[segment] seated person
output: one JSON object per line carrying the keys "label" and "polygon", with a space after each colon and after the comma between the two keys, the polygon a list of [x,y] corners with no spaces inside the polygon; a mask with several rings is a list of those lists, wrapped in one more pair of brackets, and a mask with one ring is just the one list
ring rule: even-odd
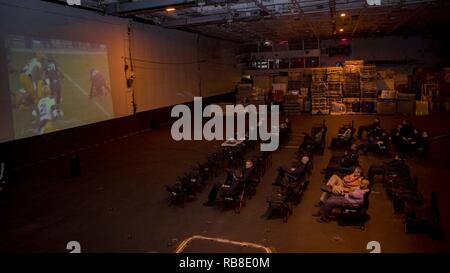
{"label": "seated person", "polygon": [[409,169],[405,162],[401,157],[400,155],[396,154],[393,160],[386,162],[381,165],[371,165],[368,171],[368,175],[369,181],[373,181],[374,176],[377,175],[383,175],[387,172],[397,172],[401,174],[403,176],[409,176]]}
{"label": "seated person", "polygon": [[357,145],[355,144],[353,144],[351,145],[349,150],[345,151],[345,153],[348,157],[353,158],[358,157],[358,154],[359,150]]}
{"label": "seated person", "polygon": [[387,150],[388,148],[389,140],[389,136],[386,131],[377,128],[369,134],[369,136],[365,143],[362,145],[363,154],[367,154],[368,151],[377,148],[380,150]]}
{"label": "seated person", "polygon": [[208,201],[202,204],[205,206],[214,206],[219,191],[221,191],[222,195],[230,197],[234,196],[242,191],[250,182],[255,173],[255,169],[251,160],[246,160],[244,169],[242,174],[235,174],[233,181],[229,181],[230,184],[215,184],[211,190],[208,197]]}
{"label": "seated person", "polygon": [[416,128],[413,130],[413,134],[411,140],[411,144],[413,149],[417,149],[418,145],[419,141],[420,142],[422,138],[422,132],[418,131],[420,130]]}
{"label": "seated person", "polygon": [[376,117],[373,122],[372,124],[368,125],[363,125],[358,128],[358,134],[357,132],[358,139],[362,139],[362,135],[364,132],[368,132],[373,130],[377,127],[381,128],[381,122],[379,118],[377,117]]}
{"label": "seated person", "polygon": [[337,136],[332,139],[331,145],[330,149],[336,148],[336,147],[339,142],[343,143],[341,142],[347,143],[352,140],[352,130],[351,128],[347,128],[342,134],[338,134]]}
{"label": "seated person", "polygon": [[307,165],[309,162],[309,157],[305,156],[304,155],[298,164],[294,164],[291,168],[282,167],[278,168],[278,175],[274,184],[275,185],[281,185],[283,180],[285,177],[286,173],[291,176],[296,180],[303,176],[306,173],[307,169]]}
{"label": "seated person", "polygon": [[429,139],[427,132],[423,131],[420,137],[418,138],[417,143],[417,150],[420,151],[426,151],[426,150],[428,147],[428,137]]}
{"label": "seated person", "polygon": [[409,137],[413,134],[414,128],[414,127],[409,121],[405,120],[403,120],[401,125],[400,134],[401,137]]}
{"label": "seated person", "polygon": [[313,139],[315,144],[317,145],[321,145],[323,140],[324,135],[326,131],[326,127],[322,127],[315,135],[314,133]]}
{"label": "seated person", "polygon": [[367,131],[367,135],[370,136],[375,136],[380,135],[383,131],[381,127],[382,126],[377,125],[372,128],[368,130]]}
{"label": "seated person", "polygon": [[400,133],[402,128],[402,124],[398,124],[397,127],[391,130],[390,133],[392,141],[392,142],[394,145],[398,145],[400,138],[401,138]]}
{"label": "seated person", "polygon": [[364,182],[359,185],[361,186],[351,188],[348,192],[343,195],[334,195],[329,197],[320,207],[319,213],[313,214],[313,216],[319,217],[318,222],[329,222],[329,216],[333,208],[337,208],[342,206],[356,204],[362,204],[364,200],[364,194],[369,191],[367,182]]}
{"label": "seated person", "polygon": [[193,187],[187,187],[182,184],[184,183],[177,183],[171,186],[167,186],[166,189],[168,192],[172,194],[172,196],[181,196],[183,195],[188,197],[186,198],[194,198],[196,194],[192,188]]}
{"label": "seated person", "polygon": [[383,129],[381,134],[377,139],[377,143],[376,143],[379,149],[387,149],[389,144],[390,137],[388,133],[385,131]]}
{"label": "seated person", "polygon": [[412,129],[411,133],[403,135],[402,136],[399,142],[398,146],[398,150],[406,153],[415,151],[417,148],[417,143],[420,141],[421,135],[420,131],[416,128],[412,128]]}
{"label": "seated person", "polygon": [[280,128],[283,129],[287,129],[288,132],[291,132],[291,124],[288,118],[286,118],[285,121],[280,124]]}
{"label": "seated person", "polygon": [[322,128],[314,134],[312,135],[307,134],[305,135],[303,143],[299,146],[299,150],[307,148],[307,146],[317,147],[321,147],[323,142],[324,132],[325,134],[325,130],[322,126]]}
{"label": "seated person", "polygon": [[326,184],[326,186],[320,188],[323,192],[320,199],[319,205],[323,203],[328,199],[330,195],[343,195],[348,192],[355,187],[359,187],[364,180],[365,180],[363,176],[363,171],[361,167],[356,167],[353,173],[345,176],[343,179],[336,175],[331,176],[331,177]]}
{"label": "seated person", "polygon": [[280,135],[280,139],[286,140],[291,132],[291,126],[288,118],[286,118],[285,121],[280,124],[280,129],[279,133]]}
{"label": "seated person", "polygon": [[334,156],[331,158],[329,163],[327,167],[323,171],[326,175],[327,179],[337,171],[338,171],[343,168],[350,168],[358,165],[358,156],[359,158],[358,152],[359,150],[357,145],[356,144],[352,144],[349,150],[346,150],[342,156]]}

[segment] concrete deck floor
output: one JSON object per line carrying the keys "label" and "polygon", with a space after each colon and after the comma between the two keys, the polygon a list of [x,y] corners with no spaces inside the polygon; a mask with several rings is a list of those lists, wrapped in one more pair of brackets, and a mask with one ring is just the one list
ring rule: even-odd
{"label": "concrete deck floor", "polygon": [[[266,173],[256,195],[247,204],[240,213],[202,206],[213,182],[192,202],[183,208],[168,205],[165,185],[171,184],[195,162],[204,159],[206,155],[220,149],[220,141],[175,142],[171,139],[169,127],[109,143],[81,153],[81,177],[68,177],[68,159],[54,160],[21,170],[16,176],[8,199],[0,202],[0,251],[15,252],[67,252],[66,245],[68,241],[79,241],[83,252],[172,252],[180,241],[196,234],[212,237],[220,237],[238,241],[247,241],[273,247],[277,252],[367,252],[366,243],[373,240],[381,242],[382,252],[450,252],[449,198],[450,186],[450,139],[432,140],[432,153],[428,160],[408,159],[413,173],[418,175],[421,190],[428,200],[432,190],[437,190],[445,238],[439,241],[432,240],[430,236],[405,234],[402,215],[395,215],[381,185],[375,185],[375,191],[371,196],[369,212],[370,218],[364,230],[349,226],[340,226],[335,222],[318,224],[311,215],[318,209],[313,206],[319,198],[322,178],[321,169],[325,167],[332,153],[328,149],[323,156],[314,157],[314,168],[310,186],[304,195],[303,201],[298,205],[286,224],[280,219],[264,219],[267,208],[266,198],[269,194],[279,165],[289,164],[294,157],[295,149],[285,147],[273,154],[273,166]],[[291,117],[293,125],[293,137],[289,146],[299,144],[301,133],[325,119],[329,128],[327,139],[328,145],[340,125],[354,120],[356,126],[370,123],[375,116],[360,115],[350,116],[319,116],[303,115]],[[408,118],[417,126],[430,132],[431,136],[450,133],[450,114],[439,114],[430,116]],[[404,118],[397,116],[381,116],[383,128],[392,128]],[[380,162],[386,159],[370,155],[359,157],[366,170],[370,164]],[[193,251],[219,251],[218,247],[206,248],[199,247]]]}

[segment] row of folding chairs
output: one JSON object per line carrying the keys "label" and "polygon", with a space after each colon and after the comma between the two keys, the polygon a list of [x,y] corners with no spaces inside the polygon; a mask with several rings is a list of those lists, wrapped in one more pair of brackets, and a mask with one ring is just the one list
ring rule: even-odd
{"label": "row of folding chairs", "polygon": [[426,201],[419,189],[419,181],[417,176],[413,176],[408,172],[407,176],[406,174],[394,171],[387,171],[383,176],[383,185],[385,188],[387,196],[389,197],[393,204],[394,213],[404,213],[405,217],[405,233],[421,233],[430,234],[435,239],[440,239],[442,236],[442,231],[440,219],[440,212],[437,203],[437,193],[433,192],[431,196],[430,202],[424,202]]}
{"label": "row of folding chairs", "polygon": [[[293,212],[293,207],[301,202],[304,193],[309,183],[309,177],[313,168],[313,156],[315,152],[320,152],[323,144],[322,140],[315,145],[308,136],[305,136],[303,143],[299,147],[296,153],[296,157],[293,163],[294,167],[301,163],[302,158],[306,156],[309,160],[304,169],[303,174],[293,174],[285,171],[280,167],[278,171],[279,172],[275,182],[273,184],[271,195],[267,198],[268,208],[268,218],[272,218],[274,216],[278,216],[282,218],[284,222],[287,222],[289,217]],[[323,138],[325,137],[326,131],[324,124],[322,124],[312,129],[312,135],[318,133],[322,134]]]}
{"label": "row of folding chairs", "polygon": [[180,205],[184,207],[185,202],[191,200],[195,199],[197,193],[202,191],[205,187],[210,179],[217,176],[221,165],[220,163],[221,161],[220,157],[218,153],[214,153],[209,155],[203,163],[197,162],[190,170],[183,175],[178,177],[176,183],[170,186],[166,186],[166,190],[169,194],[169,205],[176,204]]}
{"label": "row of folding chairs", "polygon": [[[272,153],[265,151],[261,151],[255,155],[252,160],[254,164],[255,171],[254,176],[244,183],[242,190],[233,196],[221,196],[222,209],[230,208],[234,209],[236,213],[240,213],[241,209],[245,206],[247,200],[250,200],[256,193],[258,187],[261,181],[267,170],[272,164]],[[227,170],[227,177],[231,176],[231,170]]]}

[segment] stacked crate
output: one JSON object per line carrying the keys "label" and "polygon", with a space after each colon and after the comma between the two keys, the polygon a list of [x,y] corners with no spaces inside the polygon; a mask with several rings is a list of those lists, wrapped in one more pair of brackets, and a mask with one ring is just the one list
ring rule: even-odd
{"label": "stacked crate", "polygon": [[252,93],[251,97],[249,98],[249,102],[250,104],[259,105],[264,105],[265,103],[265,94],[267,89],[261,88],[254,88],[254,90]]}
{"label": "stacked crate", "polygon": [[364,98],[377,98],[377,92],[376,79],[377,75],[376,68],[375,66],[362,66],[360,69],[360,81],[361,97]]}
{"label": "stacked crate", "polygon": [[312,114],[329,114],[329,105],[327,99],[326,93],[327,89],[326,84],[326,69],[317,68],[312,69],[311,86],[312,110]]}
{"label": "stacked crate", "polygon": [[326,94],[328,101],[328,105],[330,106],[333,102],[336,103],[342,103],[342,98],[343,94],[342,91],[342,85],[343,71],[342,67],[328,67],[327,70],[327,89]]}
{"label": "stacked crate", "polygon": [[344,62],[344,66],[350,66],[357,67],[359,72],[359,67],[360,67],[364,65],[364,61],[362,60],[347,60]]}
{"label": "stacked crate", "polygon": [[359,66],[350,65],[346,65],[343,70],[344,71],[343,90],[343,96],[346,98],[360,98],[361,96],[360,81],[360,77]]}
{"label": "stacked crate", "polygon": [[[283,105],[283,111],[286,113],[296,113],[300,112],[305,111],[305,106],[308,96],[310,83],[311,79],[310,80],[311,75],[307,73],[306,69],[297,69],[295,70],[289,71],[289,78],[288,89],[290,93],[285,97],[285,101]],[[300,93],[303,89],[304,92],[306,90],[305,94]],[[292,95],[297,94],[299,95]]]}
{"label": "stacked crate", "polygon": [[371,113],[375,112],[375,107],[377,99],[377,92],[376,79],[377,77],[376,66],[362,66],[360,69],[360,77],[361,99],[360,104],[361,112],[367,113]]}
{"label": "stacked crate", "polygon": [[250,101],[253,92],[253,88],[251,84],[245,84],[241,83],[238,85],[238,89],[236,95],[235,93],[236,99],[237,101],[242,102],[249,98]]}
{"label": "stacked crate", "polygon": [[301,77],[302,84],[302,88],[310,88],[312,79],[312,69],[306,68],[305,69],[301,69],[302,73],[302,79]]}
{"label": "stacked crate", "polygon": [[289,72],[288,90],[300,90],[302,87],[302,81],[303,75],[302,71],[297,71],[293,72]]}
{"label": "stacked crate", "polygon": [[343,86],[343,102],[346,108],[346,112],[350,114],[352,113],[356,113],[360,112],[360,106],[359,108],[361,94],[360,83],[360,68],[363,64],[363,61],[346,61],[343,69],[344,73]]}

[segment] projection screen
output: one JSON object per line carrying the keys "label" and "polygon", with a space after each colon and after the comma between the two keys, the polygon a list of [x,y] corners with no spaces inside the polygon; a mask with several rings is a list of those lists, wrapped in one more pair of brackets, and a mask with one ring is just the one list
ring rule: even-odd
{"label": "projection screen", "polygon": [[100,44],[64,40],[46,39],[13,35],[7,35],[5,39],[6,58],[8,69],[9,90],[13,132],[14,139],[18,139],[38,135],[113,118],[114,116],[111,92],[108,61],[107,46]]}

